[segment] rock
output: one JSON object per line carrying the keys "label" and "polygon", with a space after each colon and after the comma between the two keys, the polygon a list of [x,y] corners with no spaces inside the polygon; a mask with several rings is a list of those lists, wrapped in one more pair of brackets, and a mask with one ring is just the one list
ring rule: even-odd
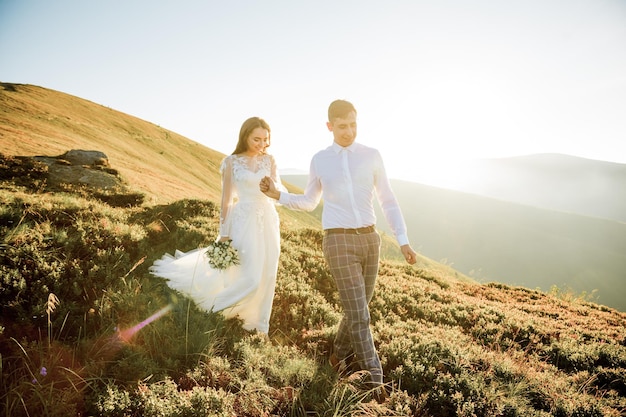
{"label": "rock", "polygon": [[58,187],[64,184],[70,184],[87,187],[91,189],[103,191],[108,190],[125,190],[125,186],[118,173],[115,169],[110,168],[110,166],[107,155],[100,151],[92,150],[70,150],[65,153],[56,157],[46,156],[36,156],[32,158],[48,166],[48,185],[51,187]]}
{"label": "rock", "polygon": [[59,156],[26,156],[6,157],[0,153],[0,180],[10,180],[17,184],[36,190],[76,192],[82,195],[90,195],[113,206],[136,206],[142,204],[145,196],[141,193],[132,191],[119,174],[117,170],[110,167],[107,156],[103,152],[88,150],[71,150]]}
{"label": "rock", "polygon": [[53,164],[49,166],[48,175],[48,182],[50,186],[58,186],[62,184],[72,184],[86,186],[93,189],[105,190],[117,188],[121,188],[123,185],[119,177],[116,175],[100,169],[92,168],[86,165],[73,165]]}
{"label": "rock", "polygon": [[70,150],[64,154],[57,157],[57,159],[67,161],[72,165],[81,165],[104,166],[109,166],[108,157],[104,153],[100,151],[88,150]]}

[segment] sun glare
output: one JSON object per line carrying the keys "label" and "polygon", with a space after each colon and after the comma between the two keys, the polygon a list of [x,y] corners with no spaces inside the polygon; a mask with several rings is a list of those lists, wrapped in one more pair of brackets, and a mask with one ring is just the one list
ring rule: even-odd
{"label": "sun glare", "polygon": [[386,160],[387,173],[390,179],[398,179],[443,188],[461,190],[472,181],[472,171],[469,167],[469,162],[462,160],[445,157],[423,159],[410,161],[402,156],[397,156]]}

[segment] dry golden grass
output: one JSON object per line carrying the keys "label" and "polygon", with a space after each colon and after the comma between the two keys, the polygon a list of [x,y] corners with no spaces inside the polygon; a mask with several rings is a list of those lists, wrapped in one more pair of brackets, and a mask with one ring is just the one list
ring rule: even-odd
{"label": "dry golden grass", "polygon": [[131,116],[76,97],[36,86],[18,85],[15,91],[0,90],[0,128],[3,153],[10,155],[59,155],[71,149],[99,150],[107,155],[110,162],[130,184],[147,195],[147,200],[157,204],[184,198],[199,198],[215,199],[219,196],[220,182],[218,168],[223,155],[181,136],[155,125]]}

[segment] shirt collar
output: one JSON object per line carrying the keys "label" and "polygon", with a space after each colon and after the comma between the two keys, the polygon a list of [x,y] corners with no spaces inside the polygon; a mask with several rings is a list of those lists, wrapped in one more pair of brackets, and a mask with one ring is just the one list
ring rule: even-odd
{"label": "shirt collar", "polygon": [[338,154],[344,149],[350,152],[354,152],[354,151],[356,147],[356,142],[353,142],[350,146],[346,147],[343,147],[339,145],[335,142],[333,140],[333,145],[332,143],[331,147],[336,154]]}

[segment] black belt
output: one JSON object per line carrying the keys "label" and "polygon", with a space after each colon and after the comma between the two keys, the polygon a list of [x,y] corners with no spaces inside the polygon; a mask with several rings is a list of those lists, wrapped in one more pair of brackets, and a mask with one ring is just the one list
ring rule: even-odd
{"label": "black belt", "polygon": [[346,229],[342,228],[335,228],[325,229],[325,234],[358,234],[356,235],[371,233],[375,231],[375,225],[366,226],[366,227]]}

